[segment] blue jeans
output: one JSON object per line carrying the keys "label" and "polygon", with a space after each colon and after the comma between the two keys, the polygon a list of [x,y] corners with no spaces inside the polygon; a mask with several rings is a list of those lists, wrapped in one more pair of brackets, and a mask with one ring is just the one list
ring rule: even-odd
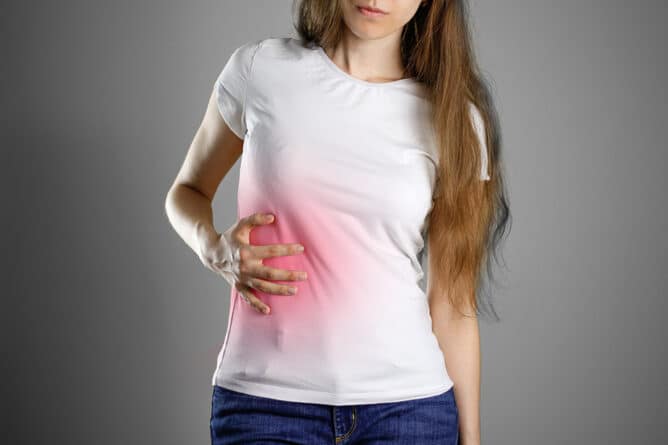
{"label": "blue jeans", "polygon": [[457,445],[459,437],[458,430],[459,415],[455,401],[453,387],[441,394],[418,399],[395,402],[341,406],[285,401],[245,394],[215,385],[213,385],[210,427],[212,445],[255,444],[352,445],[356,444],[431,445]]}

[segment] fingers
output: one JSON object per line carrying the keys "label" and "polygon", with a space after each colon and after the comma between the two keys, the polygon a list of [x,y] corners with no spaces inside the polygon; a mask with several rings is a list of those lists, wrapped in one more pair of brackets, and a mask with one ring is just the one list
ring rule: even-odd
{"label": "fingers", "polygon": [[298,254],[304,252],[304,246],[298,243],[293,243],[291,244],[278,244],[256,245],[251,245],[253,255],[257,258],[264,258]]}
{"label": "fingers", "polygon": [[261,263],[258,265],[244,266],[241,272],[249,275],[269,281],[302,281],[307,279],[307,274],[305,271],[281,269],[265,266]]}
{"label": "fingers", "polygon": [[297,292],[297,287],[289,285],[275,283],[258,278],[254,277],[250,277],[245,280],[244,284],[250,287],[261,291],[269,294],[286,295],[295,295]]}
{"label": "fingers", "polygon": [[247,303],[253,308],[259,312],[263,314],[270,314],[270,308],[259,299],[255,296],[250,288],[241,284],[237,283],[235,287],[237,288],[242,299]]}
{"label": "fingers", "polygon": [[274,216],[269,213],[257,212],[240,219],[233,227],[232,226],[230,235],[247,245],[251,230],[255,227],[272,223],[274,222]]}
{"label": "fingers", "polygon": [[241,224],[245,226],[251,226],[251,227],[263,225],[273,223],[274,217],[271,213],[256,212],[246,217],[241,219]]}
{"label": "fingers", "polygon": [[242,219],[221,235],[230,247],[222,250],[226,253],[224,261],[219,262],[219,272],[229,282],[234,284],[243,300],[259,312],[265,314],[269,314],[270,308],[254,295],[253,289],[269,294],[286,295],[295,295],[298,290],[296,286],[288,284],[280,284],[272,281],[301,281],[307,278],[306,272],[294,270],[289,270],[267,267],[262,264],[262,259],[273,257],[299,254],[304,251],[304,246],[299,243],[293,243],[266,245],[253,245],[249,243],[250,230],[257,226],[269,224],[275,221],[274,215],[270,213],[256,212]]}

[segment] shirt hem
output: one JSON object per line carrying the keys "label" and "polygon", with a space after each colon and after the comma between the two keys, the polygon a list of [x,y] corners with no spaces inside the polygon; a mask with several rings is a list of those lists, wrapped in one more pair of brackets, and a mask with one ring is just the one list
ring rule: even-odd
{"label": "shirt hem", "polygon": [[448,381],[439,385],[426,388],[417,388],[403,389],[399,391],[385,392],[348,393],[340,394],[323,391],[281,387],[255,382],[216,378],[213,384],[224,388],[254,396],[292,402],[310,403],[341,406],[345,405],[362,404],[387,403],[420,399],[441,394],[449,390],[453,385],[453,381]]}

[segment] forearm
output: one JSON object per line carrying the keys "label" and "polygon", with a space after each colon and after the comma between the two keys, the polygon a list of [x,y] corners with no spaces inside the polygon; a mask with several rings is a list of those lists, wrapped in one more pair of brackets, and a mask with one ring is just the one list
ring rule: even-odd
{"label": "forearm", "polygon": [[194,252],[198,253],[198,230],[206,236],[213,237],[217,235],[213,225],[213,213],[210,199],[201,193],[194,189],[183,185],[177,185],[172,188],[167,195],[165,202],[165,209],[168,219],[177,233]]}
{"label": "forearm", "polygon": [[459,413],[459,425],[462,445],[480,444],[480,370],[481,360],[478,321],[475,317],[452,319],[439,312],[438,307],[431,307],[431,313],[434,333],[443,352],[448,374],[454,383],[455,397]]}

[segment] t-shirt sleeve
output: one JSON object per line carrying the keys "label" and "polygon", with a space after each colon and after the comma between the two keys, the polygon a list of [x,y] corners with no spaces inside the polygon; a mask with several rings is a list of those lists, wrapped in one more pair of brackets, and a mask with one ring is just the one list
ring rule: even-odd
{"label": "t-shirt sleeve", "polygon": [[247,96],[246,94],[251,75],[253,60],[256,52],[261,44],[260,40],[245,43],[234,50],[223,67],[215,82],[214,86],[218,108],[223,119],[229,127],[239,138],[243,139],[246,132],[245,113]]}
{"label": "t-shirt sleeve", "polygon": [[481,153],[481,163],[480,180],[490,180],[488,169],[488,149],[486,140],[485,127],[482,117],[477,107],[472,103],[470,103],[470,110],[472,123],[478,137]]}

